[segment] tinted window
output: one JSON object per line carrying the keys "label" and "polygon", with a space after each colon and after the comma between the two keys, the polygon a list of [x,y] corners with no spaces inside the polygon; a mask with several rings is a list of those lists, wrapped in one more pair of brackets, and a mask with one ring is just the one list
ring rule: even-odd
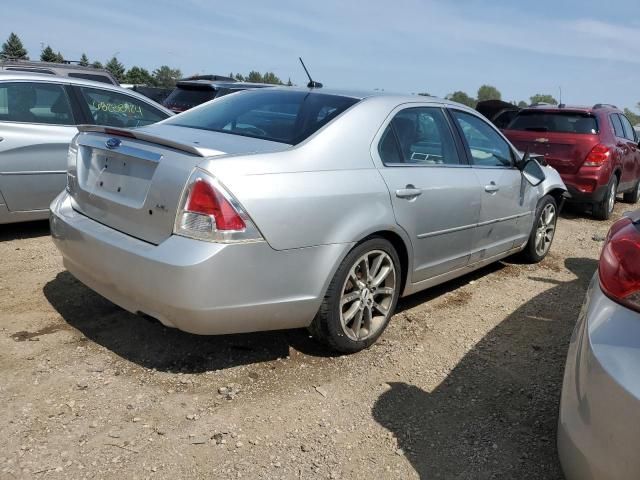
{"label": "tinted window", "polygon": [[38,83],[28,83],[8,83],[0,84],[0,120],[19,122],[62,125],[70,125],[74,124],[69,102],[64,89],[61,85]]}
{"label": "tinted window", "polygon": [[598,133],[598,128],[596,118],[587,113],[573,112],[556,112],[534,111],[521,111],[515,118],[507,128],[513,130],[535,131],[542,132],[552,132],[582,134],[594,134]]}
{"label": "tinted window", "polygon": [[182,110],[186,110],[214,99],[216,95],[216,90],[211,89],[176,87],[167,98],[164,103],[165,106],[176,107]]}
{"label": "tinted window", "polygon": [[411,108],[399,112],[392,120],[381,140],[379,147],[380,156],[385,164],[396,163],[427,165],[460,164],[452,134],[445,116],[440,108]]}
{"label": "tinted window", "polygon": [[624,132],[624,130],[620,119],[618,115],[617,114],[613,114],[610,116],[616,137],[623,138],[625,137]]}
{"label": "tinted window", "polygon": [[82,97],[85,101],[91,115],[93,123],[97,125],[134,128],[154,123],[167,118],[167,114],[134,97],[114,91],[83,87],[79,87]]}
{"label": "tinted window", "polygon": [[302,91],[271,89],[247,90],[246,91],[222,97],[211,103],[181,114],[167,122],[169,124],[221,132],[270,140],[290,144],[298,144],[357,102],[354,98]]}
{"label": "tinted window", "polygon": [[619,115],[623,127],[624,133],[625,138],[626,138],[632,141],[635,141],[635,133],[633,128],[630,122],[627,118],[627,117],[623,115]]}
{"label": "tinted window", "polygon": [[461,128],[469,148],[474,165],[485,166],[511,166],[512,162],[512,153],[509,144],[487,123],[474,115],[469,114],[456,110],[452,110],[453,115]]}
{"label": "tinted window", "polygon": [[108,77],[104,75],[87,73],[82,73],[70,72],[67,76],[74,78],[79,78],[96,81],[98,82],[110,84],[114,84],[112,80]]}

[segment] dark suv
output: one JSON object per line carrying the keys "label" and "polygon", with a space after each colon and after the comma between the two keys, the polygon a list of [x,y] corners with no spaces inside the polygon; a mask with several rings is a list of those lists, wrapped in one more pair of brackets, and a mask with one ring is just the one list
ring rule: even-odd
{"label": "dark suv", "polygon": [[214,76],[212,75],[179,80],[174,89],[164,101],[163,105],[174,112],[179,113],[219,97],[242,90],[268,87],[272,87],[275,85],[268,84],[244,82],[240,82],[228,77]]}
{"label": "dark suv", "polygon": [[570,201],[592,205],[593,215],[600,219],[608,219],[613,211],[617,193],[623,193],[624,202],[636,203],[640,196],[640,151],[637,134],[624,114],[613,105],[597,104],[592,107],[578,107],[542,105],[521,110],[503,132],[513,144],[522,151],[543,155],[546,162],[559,172],[571,195]]}

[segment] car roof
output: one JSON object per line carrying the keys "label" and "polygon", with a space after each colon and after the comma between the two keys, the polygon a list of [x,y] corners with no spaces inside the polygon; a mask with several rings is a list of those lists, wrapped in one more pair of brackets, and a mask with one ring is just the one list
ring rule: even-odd
{"label": "car roof", "polygon": [[46,74],[18,72],[14,71],[0,71],[0,82],[7,81],[30,81],[42,83],[49,83],[66,84],[96,88],[104,90],[110,90],[120,92],[124,92],[147,103],[153,104],[153,106],[173,115],[173,112],[167,109],[163,106],[149,98],[132,90],[106,83],[78,78],[54,75]]}
{"label": "car roof", "polygon": [[576,112],[594,114],[597,112],[615,112],[622,113],[619,109],[613,105],[605,104],[596,104],[592,106],[576,105],[561,105],[542,104],[538,105],[533,105],[522,109],[522,112],[535,111],[540,111],[553,113],[562,112]]}
{"label": "car roof", "polygon": [[[47,70],[51,72],[50,74],[61,76],[67,76],[68,73],[78,73],[101,76],[109,79],[111,83],[117,85],[118,83],[116,79],[111,72],[103,68],[98,68],[76,64],[23,60],[3,60],[0,60],[0,71],[15,71],[28,73],[49,73],[47,72],[38,72],[35,70]],[[28,70],[34,70],[30,72]]]}
{"label": "car roof", "polygon": [[188,79],[184,80],[180,80],[176,83],[176,87],[185,86],[198,86],[209,87],[213,89],[220,88],[231,88],[242,89],[268,87],[273,87],[276,85],[264,83],[242,82],[220,81],[201,79]]}

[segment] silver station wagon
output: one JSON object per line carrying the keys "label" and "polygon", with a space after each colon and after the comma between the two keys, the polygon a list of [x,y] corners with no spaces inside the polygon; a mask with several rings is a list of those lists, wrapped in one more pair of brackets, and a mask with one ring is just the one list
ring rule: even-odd
{"label": "silver station wagon", "polygon": [[243,92],[218,99],[160,123],[134,130],[82,127],[70,146],[66,189],[52,202],[51,230],[67,269],[83,283],[129,311],[156,317],[163,324],[198,334],[218,334],[304,327],[336,351],[355,352],[372,344],[386,328],[400,295],[409,295],[518,252],[531,262],[540,261],[549,251],[565,186],[556,171],[522,155],[484,117],[461,105],[433,98],[351,93],[313,89],[276,88]]}
{"label": "silver station wagon", "polygon": [[44,74],[12,72],[0,72],[0,224],[49,218],[49,204],[65,188],[67,157],[70,142],[77,133],[77,124],[93,124],[105,126],[134,127],[145,125],[165,119],[172,115],[170,111],[143,96],[117,86],[89,80]]}

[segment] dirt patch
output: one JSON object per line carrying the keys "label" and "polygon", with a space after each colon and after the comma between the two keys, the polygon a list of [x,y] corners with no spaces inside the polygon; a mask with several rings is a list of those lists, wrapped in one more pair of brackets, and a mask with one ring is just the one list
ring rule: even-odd
{"label": "dirt patch", "polygon": [[[609,225],[578,214],[560,219],[550,256],[538,266],[505,261],[400,301],[398,312],[377,344],[355,356],[336,356],[314,342],[305,330],[203,338],[180,332],[123,311],[73,279],[63,267],[43,224],[0,229],[0,338],[0,478],[286,478],[403,478],[483,479],[496,478],[562,479],[554,444],[558,405],[567,345],[588,284],[594,272],[602,242],[594,241]],[[617,205],[616,216],[629,207]],[[56,335],[63,329],[75,335]]]}

